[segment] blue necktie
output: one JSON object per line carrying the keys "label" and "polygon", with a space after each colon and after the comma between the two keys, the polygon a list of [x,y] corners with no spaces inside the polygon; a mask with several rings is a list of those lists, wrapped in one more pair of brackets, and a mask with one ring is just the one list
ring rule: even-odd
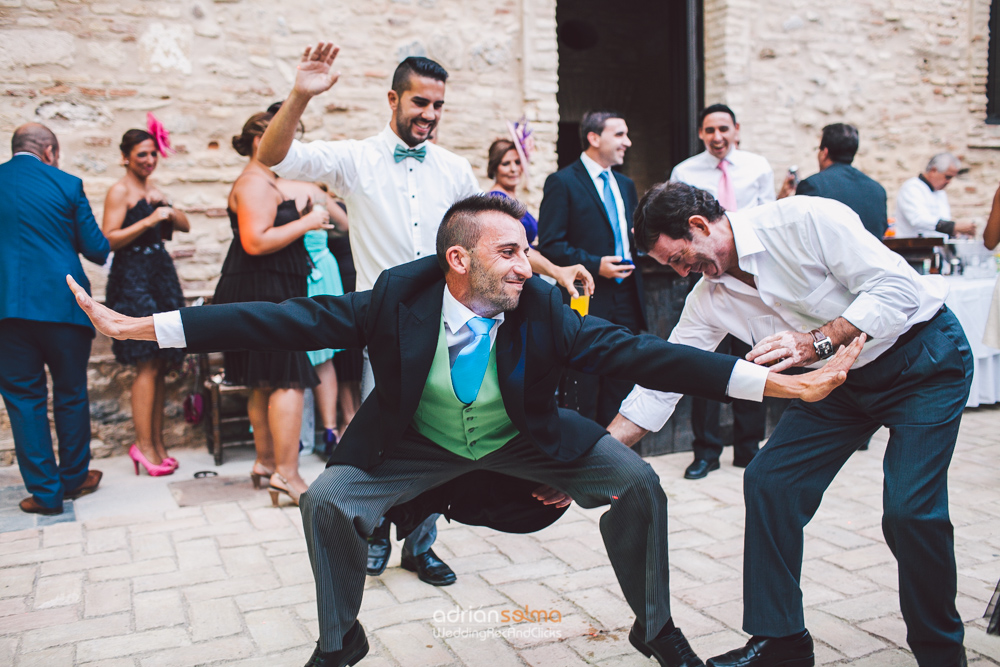
{"label": "blue necktie", "polygon": [[451,372],[453,387],[457,397],[463,404],[470,404],[476,400],[483,380],[490,356],[490,341],[489,332],[496,321],[490,318],[474,317],[468,321],[467,325],[474,335],[473,339],[459,352],[452,367]]}
{"label": "blue necktie", "polygon": [[[604,181],[603,194],[603,201],[611,226],[613,232],[615,247],[614,252],[616,256],[623,257],[623,245],[619,223],[618,211],[613,192],[610,183],[610,174],[607,170],[600,172],[600,178]],[[616,277],[615,281],[620,284],[624,279]]]}
{"label": "blue necktie", "polygon": [[404,148],[397,144],[394,150],[393,156],[396,163],[400,162],[408,157],[411,157],[421,162],[425,161],[426,151],[426,147],[414,148]]}

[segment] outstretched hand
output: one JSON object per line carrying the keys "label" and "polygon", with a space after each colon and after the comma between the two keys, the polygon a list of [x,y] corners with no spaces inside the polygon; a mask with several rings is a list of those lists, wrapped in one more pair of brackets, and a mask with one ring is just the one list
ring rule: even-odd
{"label": "outstretched hand", "polygon": [[306,48],[298,65],[294,87],[294,91],[311,97],[322,93],[330,89],[339,80],[340,72],[332,72],[332,65],[339,52],[339,48],[332,43],[326,42],[320,42],[314,47],[310,46]]}
{"label": "outstretched hand", "polygon": [[847,373],[859,356],[867,337],[863,332],[847,346],[841,346],[822,368],[797,376],[806,384],[799,396],[803,401],[814,402],[824,399],[836,388],[846,381]]}
{"label": "outstretched hand", "polygon": [[123,315],[95,301],[71,276],[67,275],[66,280],[79,305],[99,332],[109,337],[121,340],[156,340],[155,333],[152,322],[152,317],[140,318],[134,318]]}
{"label": "outstretched hand", "polygon": [[563,492],[546,485],[542,485],[535,489],[532,493],[533,497],[540,501],[545,505],[554,505],[558,508],[562,508],[567,506],[572,503],[572,498]]}

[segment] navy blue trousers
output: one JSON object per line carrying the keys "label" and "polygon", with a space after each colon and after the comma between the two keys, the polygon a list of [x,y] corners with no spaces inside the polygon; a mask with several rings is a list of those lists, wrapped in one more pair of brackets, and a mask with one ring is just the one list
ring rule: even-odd
{"label": "navy blue trousers", "polygon": [[[0,390],[11,422],[18,465],[27,490],[46,508],[62,507],[64,492],[75,490],[85,481],[90,461],[90,419],[87,389],[87,368],[93,336],[92,330],[77,325],[13,319],[0,320]],[[52,378],[54,415],[59,451],[58,465],[53,450],[47,410],[48,387],[45,371],[46,365]]]}
{"label": "navy blue trousers", "polygon": [[952,525],[949,518],[947,476],[973,374],[973,360],[965,334],[953,314],[945,310],[908,341],[898,343],[865,367],[849,371],[847,382],[820,403],[792,402],[770,439],[745,471],[746,526],[744,560],[744,630],[754,635],[785,636],[805,629],[800,581],[803,555],[803,529],[817,510],[825,490],[850,456],[883,424],[891,430],[883,466],[883,534],[897,561],[901,610],[907,626],[907,640],[920,667],[941,667],[959,664],[965,630],[956,608],[957,579]]}

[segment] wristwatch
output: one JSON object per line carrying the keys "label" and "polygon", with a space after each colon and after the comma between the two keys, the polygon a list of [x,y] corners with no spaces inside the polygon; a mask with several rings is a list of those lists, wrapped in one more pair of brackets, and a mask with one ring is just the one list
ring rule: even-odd
{"label": "wristwatch", "polygon": [[818,329],[815,329],[810,332],[813,338],[813,347],[820,360],[826,359],[834,354],[834,347],[830,338]]}

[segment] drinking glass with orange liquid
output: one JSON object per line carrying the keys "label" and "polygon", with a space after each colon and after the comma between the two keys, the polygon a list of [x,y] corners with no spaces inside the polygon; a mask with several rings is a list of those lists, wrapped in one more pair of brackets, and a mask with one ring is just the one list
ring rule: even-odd
{"label": "drinking glass with orange liquid", "polygon": [[582,316],[588,315],[589,311],[589,305],[591,297],[585,293],[584,284],[582,281],[574,281],[574,287],[580,296],[575,297],[571,297],[570,303],[570,307]]}

